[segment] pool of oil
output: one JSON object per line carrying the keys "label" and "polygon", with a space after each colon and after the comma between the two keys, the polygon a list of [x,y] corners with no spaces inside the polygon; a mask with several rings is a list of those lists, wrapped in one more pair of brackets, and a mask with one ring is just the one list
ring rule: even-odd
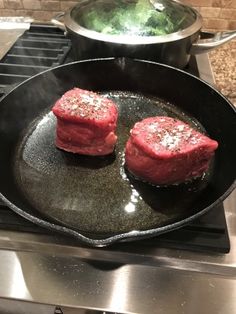
{"label": "pool of oil", "polygon": [[49,108],[44,114],[40,116],[27,128],[18,145],[14,159],[14,169],[16,182],[21,192],[34,209],[53,221],[84,233],[103,234],[116,234],[136,230],[147,230],[164,226],[174,223],[194,214],[203,209],[195,206],[207,187],[214,169],[213,164],[209,172],[201,178],[185,184],[167,187],[157,187],[136,179],[127,172],[124,167],[124,148],[130,134],[130,130],[136,122],[151,116],[170,116],[184,121],[205,134],[205,128],[195,119],[189,116],[176,107],[157,98],[128,92],[112,91],[103,94],[115,101],[119,110],[119,114],[117,131],[118,141],[114,153],[108,156],[96,157],[73,154],[55,148],[55,134],[56,120]]}

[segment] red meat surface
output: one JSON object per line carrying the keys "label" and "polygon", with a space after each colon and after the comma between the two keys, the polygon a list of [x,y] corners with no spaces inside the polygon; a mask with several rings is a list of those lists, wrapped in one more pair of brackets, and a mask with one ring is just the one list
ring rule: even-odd
{"label": "red meat surface", "polygon": [[90,91],[75,88],[65,93],[58,101],[57,101],[52,109],[53,112],[57,118],[56,141],[56,146],[61,149],[70,152],[88,155],[106,155],[113,152],[117,139],[115,133],[118,114],[117,108],[114,102],[107,98]]}
{"label": "red meat surface", "polygon": [[131,135],[127,142],[125,152],[125,158],[126,166],[131,173],[140,178],[153,184],[160,185],[167,185],[180,183],[203,175],[208,168],[215,151],[218,147],[218,143],[192,128],[187,124],[181,121],[168,117],[160,116],[147,118],[135,124],[131,131]]}

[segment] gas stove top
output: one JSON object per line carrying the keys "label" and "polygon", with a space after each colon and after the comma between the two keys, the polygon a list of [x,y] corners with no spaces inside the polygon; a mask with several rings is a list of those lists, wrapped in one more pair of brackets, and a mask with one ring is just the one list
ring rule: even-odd
{"label": "gas stove top", "polygon": [[[56,28],[47,26],[34,25],[20,37],[3,59],[0,64],[0,86],[2,86],[2,93],[7,92],[14,86],[28,78],[48,68],[69,62],[74,61],[70,48],[71,44],[69,40],[65,38],[63,32]],[[196,250],[207,250],[225,253],[229,252],[230,246],[224,212],[223,204],[190,225],[181,229],[158,237],[154,239],[144,241],[144,244],[150,246],[160,246]],[[4,206],[0,203],[0,228],[4,230],[11,230],[43,233],[47,233],[47,231],[33,225],[30,222],[26,221]],[[197,76],[200,76],[198,64],[196,58],[192,57],[186,71]]]}
{"label": "gas stove top", "polygon": [[[118,280],[121,286],[124,274],[131,276],[130,280],[136,276],[142,281],[142,275],[148,291],[154,290],[162,292],[159,286],[152,280],[151,269],[159,279],[161,284],[182,279],[191,288],[193,284],[191,277],[196,285],[204,290],[203,283],[209,288],[209,283],[220,293],[223,282],[217,276],[224,276],[228,278],[236,274],[235,245],[236,238],[235,229],[235,221],[236,193],[233,194],[222,204],[189,225],[155,238],[129,243],[120,243],[108,248],[98,249],[83,247],[74,239],[47,230],[33,224],[14,213],[2,203],[0,203],[0,257],[4,262],[0,270],[0,276],[3,280],[0,286],[0,298],[15,298],[20,300],[51,304],[58,304],[66,306],[103,309],[125,313],[154,313],[152,306],[156,305],[153,294],[149,305],[144,308],[139,299],[133,295],[129,296],[131,301],[124,303],[120,303],[110,296],[110,305],[102,299],[102,292],[99,287],[101,282],[109,290],[111,280],[118,269],[123,267],[124,273],[121,269]],[[14,86],[35,74],[54,66],[73,61],[73,56],[70,51],[71,43],[60,30],[50,25],[39,25],[35,24],[18,40],[0,63],[0,96],[6,93]],[[213,84],[214,80],[207,55],[192,57],[188,66],[185,70]],[[46,284],[34,273],[37,278],[39,293],[28,295],[30,287],[34,290],[34,284],[28,280],[24,273],[30,261],[34,263],[34,267],[39,271]],[[29,286],[24,288],[27,293],[9,289],[13,274],[13,268],[21,265],[22,276],[21,281]],[[182,305],[171,312],[167,312],[166,303],[163,307],[163,313],[180,313],[187,302],[185,296],[180,293],[178,297]],[[71,294],[93,295],[95,288],[101,299],[82,297],[72,298]],[[51,299],[43,291],[44,285],[50,287]],[[230,307],[232,303],[228,302],[225,314],[234,312]],[[195,277],[196,273],[206,273],[205,277]],[[69,269],[73,270],[74,278],[69,278]],[[135,288],[137,294],[143,290],[141,286]],[[122,294],[121,289],[113,292],[118,295]],[[70,290],[63,287],[70,282]],[[181,275],[173,270],[184,271]],[[87,278],[80,274],[87,272]],[[210,295],[211,291],[206,290],[206,295]],[[52,283],[55,279],[55,285],[52,290]],[[213,310],[218,301],[211,306]],[[140,266],[139,271],[134,267]],[[49,272],[50,277],[45,276]],[[150,282],[146,282],[147,277]]]}

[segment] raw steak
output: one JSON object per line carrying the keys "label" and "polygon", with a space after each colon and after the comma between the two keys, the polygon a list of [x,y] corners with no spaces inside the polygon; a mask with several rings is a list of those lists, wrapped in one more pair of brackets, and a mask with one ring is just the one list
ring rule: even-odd
{"label": "raw steak", "polygon": [[153,184],[160,185],[167,185],[180,183],[200,176],[208,169],[210,162],[218,145],[216,141],[211,139],[192,128],[184,122],[168,117],[163,116],[147,118],[135,124],[131,131],[131,135],[126,145],[125,156],[126,166],[131,173],[140,178]]}
{"label": "raw steak", "polygon": [[56,145],[59,148],[70,152],[88,155],[106,155],[113,152],[117,138],[115,132],[118,114],[117,108],[114,102],[93,92],[84,90],[78,88],[74,88],[63,95],[56,103],[52,109],[53,112],[57,118]]}

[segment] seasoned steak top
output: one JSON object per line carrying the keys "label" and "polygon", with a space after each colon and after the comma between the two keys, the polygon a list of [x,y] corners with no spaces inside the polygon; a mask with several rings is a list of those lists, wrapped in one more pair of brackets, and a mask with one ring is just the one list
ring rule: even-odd
{"label": "seasoned steak top", "polygon": [[117,114],[117,109],[115,103],[111,100],[105,97],[101,96],[96,93],[78,88],[74,88],[74,89],[67,91],[56,103],[52,110],[57,117],[67,120],[72,121],[79,122],[88,121],[98,121],[106,123],[107,122],[112,122],[116,120]]}
{"label": "seasoned steak top", "polygon": [[141,121],[136,123],[131,131],[131,138],[133,143],[140,148],[145,152],[155,157],[163,157],[168,156],[174,154],[184,154],[197,148],[201,147],[208,148],[213,151],[217,148],[218,144],[217,142],[197,131],[187,124],[179,120],[170,117],[162,116],[154,117],[147,118]]}

